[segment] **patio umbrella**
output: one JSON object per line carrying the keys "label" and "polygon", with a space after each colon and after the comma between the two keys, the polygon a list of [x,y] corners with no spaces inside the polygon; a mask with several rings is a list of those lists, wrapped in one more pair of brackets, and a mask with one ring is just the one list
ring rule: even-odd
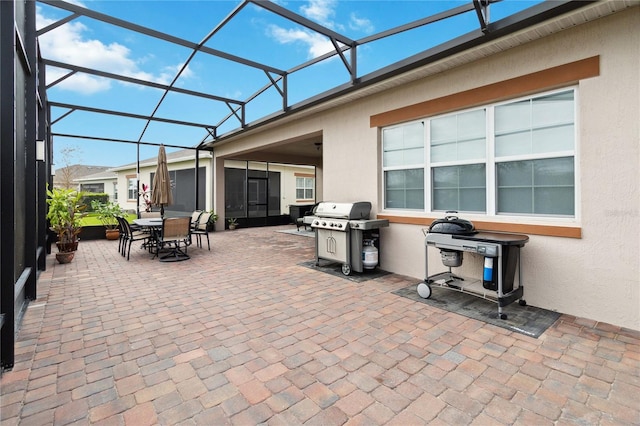
{"label": "patio umbrella", "polygon": [[164,206],[173,204],[173,199],[171,189],[171,183],[169,175],[166,157],[165,146],[161,145],[158,152],[157,165],[152,187],[152,204],[161,206],[161,216],[164,216]]}

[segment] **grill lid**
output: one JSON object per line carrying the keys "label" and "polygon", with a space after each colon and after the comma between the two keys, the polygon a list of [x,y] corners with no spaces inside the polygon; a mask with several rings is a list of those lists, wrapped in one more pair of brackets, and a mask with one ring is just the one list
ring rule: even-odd
{"label": "grill lid", "polygon": [[458,213],[455,211],[447,211],[447,216],[442,219],[438,219],[433,221],[429,228],[429,233],[453,234],[458,235],[472,235],[477,232],[472,222],[464,219],[461,219],[453,215],[448,215],[451,213]]}
{"label": "grill lid", "polygon": [[370,202],[339,203],[327,202],[320,202],[315,211],[315,216],[320,217],[328,218],[345,219],[349,220],[354,219],[368,219],[372,206]]}

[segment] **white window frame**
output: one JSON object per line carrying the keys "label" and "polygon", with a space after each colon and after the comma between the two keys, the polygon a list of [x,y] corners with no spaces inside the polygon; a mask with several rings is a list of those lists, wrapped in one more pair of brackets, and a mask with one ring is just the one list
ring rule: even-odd
{"label": "white window frame", "polygon": [[[382,173],[382,194],[383,201],[382,205],[384,210],[400,211],[407,212],[423,212],[425,209],[393,208],[385,208],[387,202],[386,199],[386,172],[391,171],[407,170],[422,169],[425,175],[427,171],[427,158],[426,135],[428,124],[425,120],[421,119],[396,125],[384,127],[381,131],[381,151],[382,155],[380,160]],[[424,154],[422,159],[415,157],[416,162],[403,165],[391,166],[384,166],[384,143],[383,138],[384,130],[391,130],[416,124],[423,124],[423,150]],[[427,180],[427,176],[423,176],[425,180],[423,184],[424,191],[427,192]],[[427,204],[424,204],[426,209]],[[426,198],[424,202],[426,203]]]}
{"label": "white window frame", "polygon": [[[309,176],[295,176],[295,183],[296,199],[297,201],[310,200],[315,200],[315,177]],[[299,189],[303,190],[303,195],[306,195],[306,192],[310,190],[311,192],[311,197],[305,197],[301,198],[297,197],[297,193]],[[302,187],[298,186],[298,179],[302,179],[303,183]],[[309,188],[307,185],[307,180],[309,180],[311,185]]]}
{"label": "white window frame", "polygon": [[[541,92],[507,100],[488,104],[403,123],[382,128],[380,133],[381,147],[381,152],[384,153],[384,130],[395,128],[420,122],[424,122],[424,165],[416,164],[393,167],[385,167],[381,157],[380,164],[382,188],[381,192],[383,211],[394,214],[401,213],[409,214],[418,212],[431,215],[441,215],[445,212],[438,210],[432,210],[432,165],[430,156],[431,148],[430,142],[431,120],[457,114],[480,109],[486,109],[486,157],[484,161],[486,168],[486,212],[482,213],[474,212],[463,212],[469,216],[491,217],[498,220],[521,220],[525,218],[537,221],[568,224],[579,223],[580,219],[580,187],[579,118],[578,114],[579,106],[579,91],[577,85],[553,90]],[[517,155],[495,158],[495,108],[499,106],[556,94],[573,90],[574,114],[574,144],[572,150],[568,150],[538,154],[529,154]],[[574,212],[573,216],[533,214],[497,213],[497,192],[496,163],[559,158],[572,157],[574,161]],[[385,172],[392,170],[414,169],[424,167],[424,210],[397,208],[387,208]],[[477,164],[477,160],[438,161],[437,167]]]}
{"label": "white window frame", "polygon": [[[136,201],[137,203],[138,197],[137,193],[132,195],[135,195],[133,198],[129,197],[133,194],[129,191],[133,191],[137,192],[138,191],[137,184],[138,186],[137,180],[137,176],[135,175],[131,175],[126,177],[127,187],[127,200],[130,201]],[[136,184],[132,188],[132,183]]]}
{"label": "white window frame", "polygon": [[[493,126],[489,117],[488,107],[484,106],[480,106],[443,114],[431,117],[426,121],[424,138],[425,142],[425,211],[441,213],[445,211],[437,210],[432,210],[432,195],[433,191],[432,172],[433,168],[437,167],[462,166],[467,165],[484,164],[486,172],[489,170],[491,155],[489,136],[493,131]],[[431,158],[431,124],[432,120],[461,114],[480,110],[485,110],[485,131],[486,135],[485,152],[483,159],[471,159],[443,161],[432,163]],[[488,206],[488,200],[487,195],[490,191],[488,186],[490,180],[488,177],[490,173],[487,173],[485,184],[485,205]],[[468,213],[484,214],[487,212],[479,212],[476,211]]]}

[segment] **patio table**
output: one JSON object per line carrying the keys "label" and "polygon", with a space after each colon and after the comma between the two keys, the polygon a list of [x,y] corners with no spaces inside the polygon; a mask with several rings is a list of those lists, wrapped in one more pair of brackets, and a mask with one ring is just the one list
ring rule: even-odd
{"label": "patio table", "polygon": [[149,246],[142,246],[150,249],[154,254],[154,259],[157,255],[162,263],[172,261],[158,255],[161,253],[170,250],[165,244],[171,245],[172,243],[160,243],[163,224],[163,218],[159,218],[145,218],[135,219],[133,223],[149,231],[151,238],[149,242]]}
{"label": "patio table", "polygon": [[138,219],[134,219],[133,223],[141,227],[147,228],[151,230],[152,229],[159,229],[161,228],[163,223],[163,219],[161,218],[142,218]]}
{"label": "patio table", "polygon": [[149,243],[152,249],[154,247],[158,238],[158,235],[161,231],[163,223],[163,218],[140,218],[133,220],[133,223],[138,226],[145,229],[150,233],[151,239]]}

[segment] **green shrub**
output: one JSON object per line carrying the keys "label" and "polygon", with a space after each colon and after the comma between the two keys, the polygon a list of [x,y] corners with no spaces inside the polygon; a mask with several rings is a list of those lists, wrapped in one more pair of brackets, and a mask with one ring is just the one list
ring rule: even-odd
{"label": "green shrub", "polygon": [[91,212],[95,211],[93,207],[93,201],[97,201],[101,203],[109,203],[109,195],[105,193],[83,193],[81,200],[81,204],[87,205],[85,212]]}
{"label": "green shrub", "polygon": [[98,219],[107,229],[116,229],[118,226],[117,216],[122,216],[124,212],[120,206],[116,203],[110,202],[108,201],[104,202],[94,199],[91,203],[92,210],[97,213]]}

